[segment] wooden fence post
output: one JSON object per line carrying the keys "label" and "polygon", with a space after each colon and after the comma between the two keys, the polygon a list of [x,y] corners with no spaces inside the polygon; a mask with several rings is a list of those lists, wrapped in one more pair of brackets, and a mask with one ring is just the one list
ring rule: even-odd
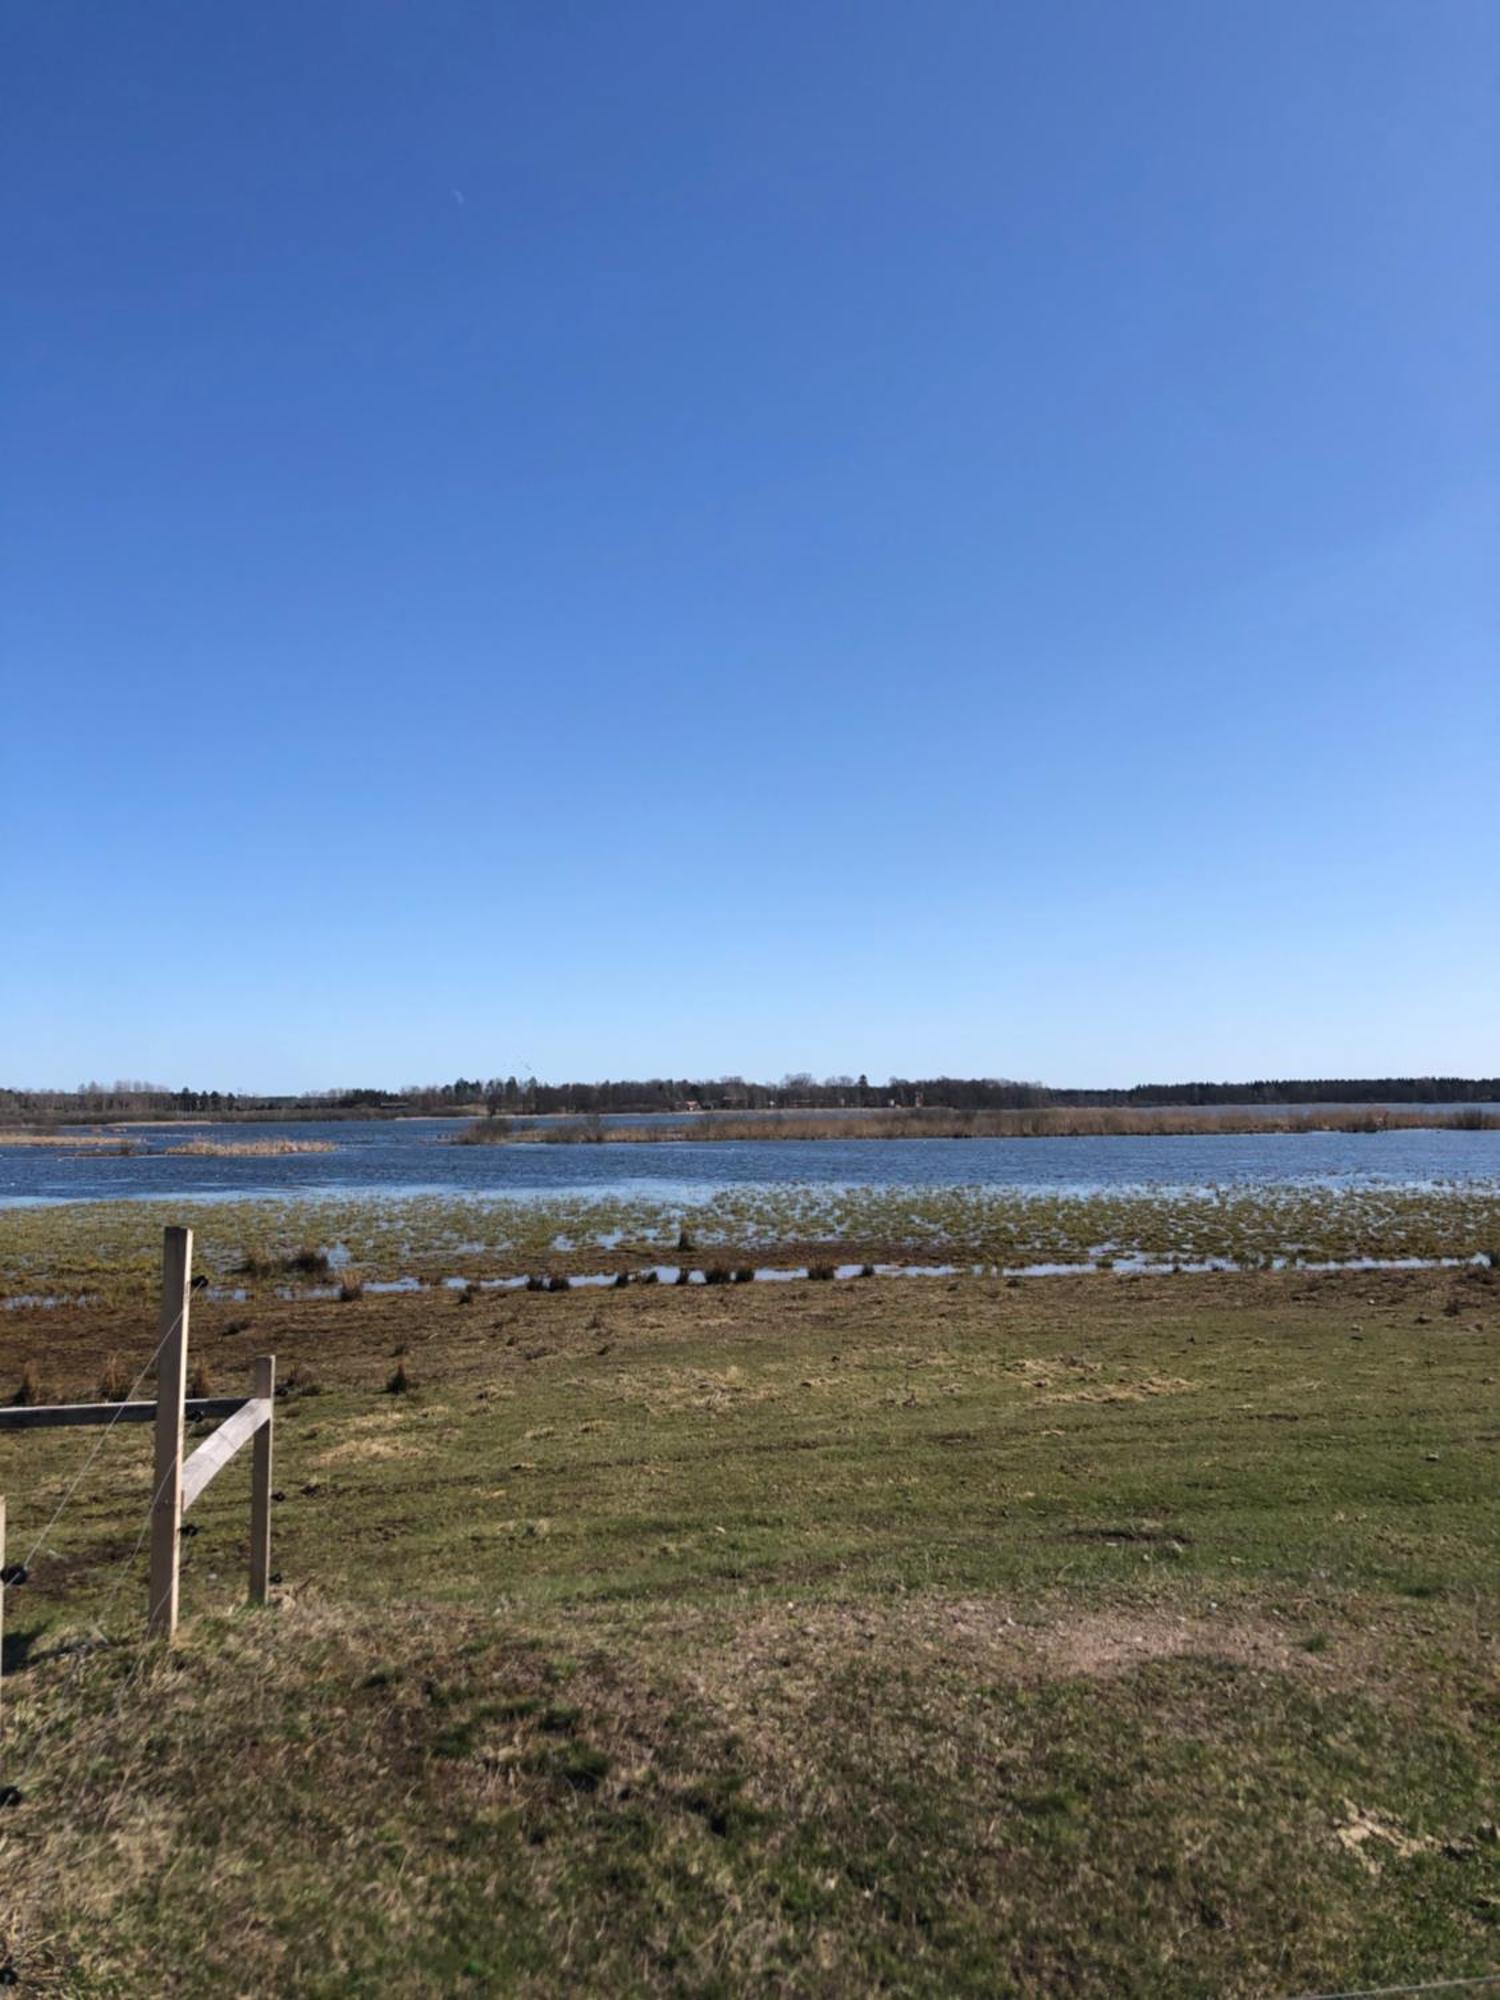
{"label": "wooden fence post", "polygon": [[170,1640],[175,1636],[178,1617],[183,1434],[192,1255],[192,1230],[175,1225],[164,1231],[163,1274],[157,1369],[148,1633]]}
{"label": "wooden fence post", "polygon": [[[274,1416],[269,1414],[254,1436],[252,1447],[252,1477],[249,1593],[251,1603],[264,1604],[269,1596]],[[275,1380],[275,1356],[261,1355],[254,1362],[253,1397],[270,1401],[274,1412]]]}
{"label": "wooden fence post", "polygon": [[6,1504],[4,1496],[0,1496],[0,1726],[3,1726],[3,1663],[5,1586],[3,1578],[5,1563],[6,1523]]}

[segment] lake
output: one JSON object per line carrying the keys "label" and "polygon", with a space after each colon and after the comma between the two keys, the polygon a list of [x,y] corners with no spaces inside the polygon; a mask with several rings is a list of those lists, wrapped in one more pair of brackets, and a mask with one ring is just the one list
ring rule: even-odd
{"label": "lake", "polygon": [[[637,1196],[700,1202],[725,1189],[790,1185],[911,1188],[976,1187],[1078,1193],[1125,1188],[1320,1184],[1342,1186],[1500,1181],[1500,1131],[1398,1130],[1377,1133],[1237,1134],[1178,1136],[719,1142],[602,1145],[453,1145],[459,1120],[399,1119],[390,1121],[133,1127],[121,1132],[138,1149],[129,1156],[49,1146],[0,1147],[0,1207],[61,1202],[443,1193],[500,1198]],[[233,1144],[281,1138],[330,1143],[333,1151],[245,1158],[180,1155],[168,1150],[193,1139]]]}

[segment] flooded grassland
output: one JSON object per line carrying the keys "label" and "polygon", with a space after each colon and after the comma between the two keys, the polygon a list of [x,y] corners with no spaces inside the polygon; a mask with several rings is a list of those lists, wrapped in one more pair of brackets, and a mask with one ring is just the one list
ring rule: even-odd
{"label": "flooded grassland", "polygon": [[655,1193],[498,1198],[442,1193],[384,1198],[332,1194],[231,1201],[72,1203],[0,1211],[0,1308],[55,1301],[147,1304],[154,1294],[162,1227],[186,1219],[195,1227],[195,1268],[217,1292],[239,1295],[332,1282],[348,1271],[371,1283],[416,1285],[641,1275],[799,1269],[904,1271],[953,1266],[1005,1275],[1092,1268],[1259,1268],[1487,1260],[1500,1265],[1500,1184],[1469,1182],[1430,1186],[1245,1186],[1068,1192],[977,1187],[752,1186],[723,1188],[697,1200],[672,1200]]}

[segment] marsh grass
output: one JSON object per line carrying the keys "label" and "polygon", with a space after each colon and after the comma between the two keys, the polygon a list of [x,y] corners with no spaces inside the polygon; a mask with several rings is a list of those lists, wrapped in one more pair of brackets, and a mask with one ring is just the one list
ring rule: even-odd
{"label": "marsh grass", "polygon": [[36,1128],[24,1130],[11,1127],[0,1127],[0,1148],[22,1148],[35,1147],[74,1152],[86,1151],[109,1154],[131,1155],[139,1150],[128,1138],[116,1131],[76,1130],[65,1127]]}
{"label": "marsh grass", "polygon": [[173,1156],[216,1157],[276,1157],[292,1155],[331,1153],[337,1149],[334,1141],[268,1138],[227,1141],[193,1140],[162,1149],[164,1153]]}
{"label": "marsh grass", "polygon": [[937,1107],[820,1114],[768,1113],[738,1116],[718,1112],[678,1123],[606,1124],[599,1118],[566,1119],[541,1125],[500,1130],[487,1118],[463,1129],[447,1143],[466,1145],[500,1143],[620,1145],[930,1139],[1183,1136],[1336,1132],[1363,1134],[1416,1129],[1500,1131],[1500,1113],[1476,1106],[1434,1110],[1375,1106],[1329,1106],[1275,1113],[1233,1109],[1076,1107],[963,1111]]}
{"label": "marsh grass", "polygon": [[277,1396],[282,1399],[318,1395],[322,1393],[322,1384],[315,1371],[305,1362],[297,1361],[284,1371],[276,1385]]}
{"label": "marsh grass", "polygon": [[55,1399],[36,1362],[28,1359],[23,1366],[17,1387],[11,1399],[12,1405],[20,1407],[40,1406]]}
{"label": "marsh grass", "polygon": [[106,1359],[97,1387],[98,1400],[105,1402],[123,1402],[129,1394],[133,1379],[119,1354],[113,1351]]}
{"label": "marsh grass", "polygon": [[231,1268],[233,1274],[257,1282],[295,1277],[325,1279],[331,1271],[331,1261],[328,1251],[318,1246],[300,1244],[292,1247],[268,1251],[257,1249],[246,1250]]}
{"label": "marsh grass", "polygon": [[[813,1262],[945,1264],[1004,1270],[1056,1265],[1085,1267],[1109,1257],[1117,1268],[1220,1260],[1243,1268],[1338,1263],[1365,1258],[1474,1259],[1500,1245],[1500,1187],[1483,1181],[1417,1187],[1296,1185],[1112,1190],[1085,1195],[975,1187],[736,1187],[689,1208],[644,1197],[510,1201],[444,1196],[318,1200],[320,1235],[369,1281],[440,1281],[460,1270],[473,1279],[524,1277],[540,1290],[551,1273],[644,1272],[685,1238],[711,1263],[797,1267]],[[154,1315],[163,1224],[181,1220],[181,1209],[165,1203],[91,1203],[0,1211],[0,1299],[35,1296],[93,1300]],[[326,1283],[332,1271],[329,1249],[308,1243],[308,1203],[281,1199],[193,1204],[196,1267],[218,1284]]]}

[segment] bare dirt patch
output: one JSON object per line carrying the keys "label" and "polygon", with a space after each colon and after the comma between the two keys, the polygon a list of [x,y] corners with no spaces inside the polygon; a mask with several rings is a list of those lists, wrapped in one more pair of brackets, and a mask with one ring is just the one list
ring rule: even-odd
{"label": "bare dirt patch", "polygon": [[1031,1608],[1020,1618],[1004,1602],[978,1598],[930,1598],[888,1607],[869,1604],[781,1607],[760,1611],[738,1626],[723,1644],[697,1647],[692,1684],[705,1697],[738,1712],[747,1702],[791,1709],[806,1705],[823,1683],[853,1661],[879,1659],[1015,1681],[1121,1676],[1156,1661],[1196,1656],[1274,1672],[1327,1671],[1327,1661],[1300,1650],[1277,1623],[1240,1612],[1217,1617],[1117,1606],[1098,1611],[1068,1609],[1040,1619]]}

